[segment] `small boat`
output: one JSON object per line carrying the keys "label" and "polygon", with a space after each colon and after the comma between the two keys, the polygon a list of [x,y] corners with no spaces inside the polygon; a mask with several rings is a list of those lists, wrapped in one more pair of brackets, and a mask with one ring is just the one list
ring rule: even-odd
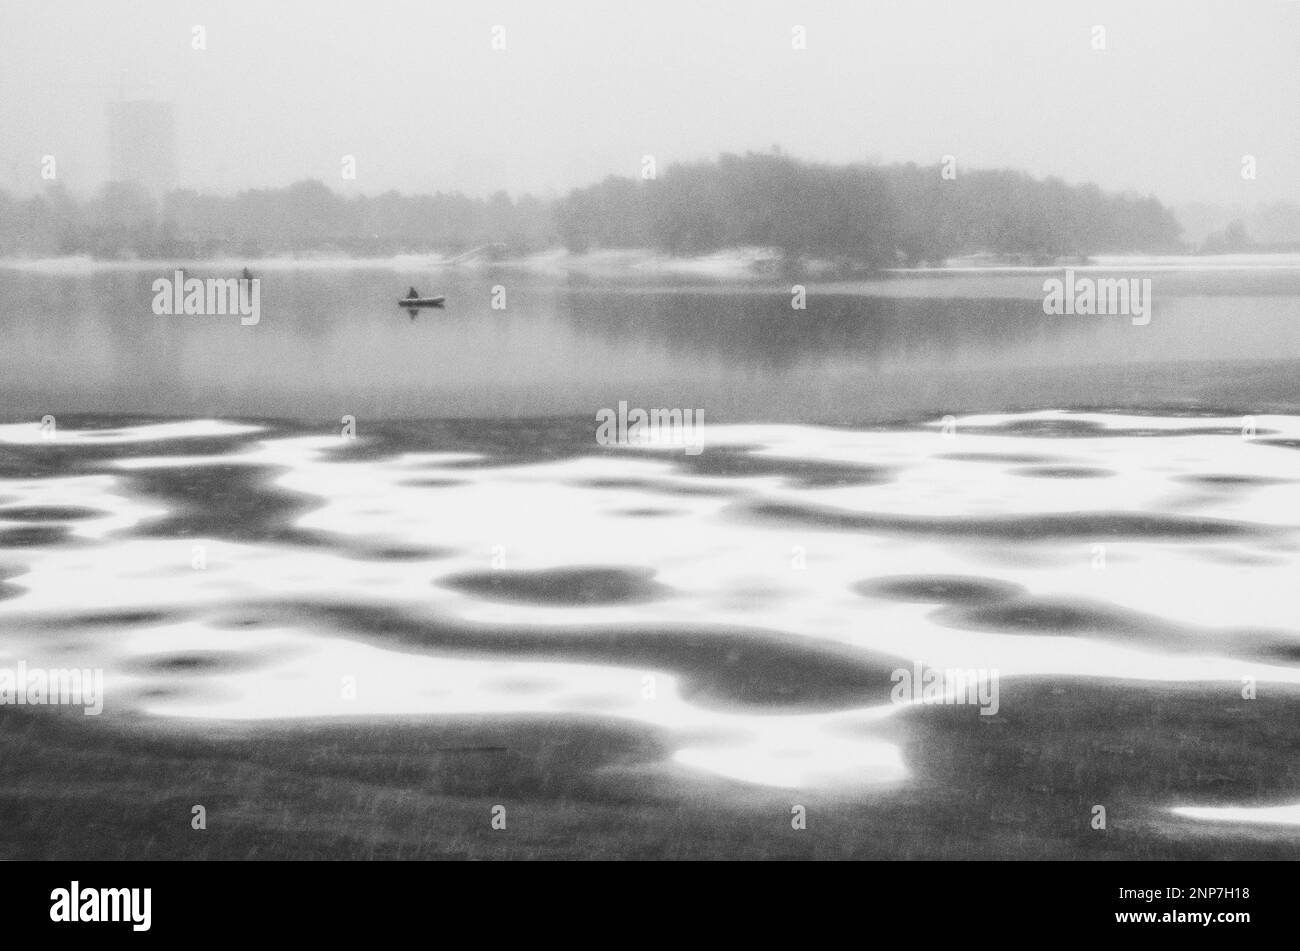
{"label": "small boat", "polygon": [[419,308],[431,307],[442,308],[445,301],[445,296],[427,297],[421,297],[416,288],[411,287],[406,298],[398,301],[399,306],[406,307],[412,320],[417,314]]}

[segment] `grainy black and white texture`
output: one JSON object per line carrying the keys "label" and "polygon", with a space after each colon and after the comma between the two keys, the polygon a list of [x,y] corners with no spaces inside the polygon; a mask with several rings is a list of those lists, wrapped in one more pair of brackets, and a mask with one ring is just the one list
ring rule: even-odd
{"label": "grainy black and white texture", "polygon": [[7,2],[0,34],[0,772],[0,859],[551,858],[1219,859],[1300,857],[1300,126],[1300,3],[1108,2],[598,4],[594,3],[224,5]]}

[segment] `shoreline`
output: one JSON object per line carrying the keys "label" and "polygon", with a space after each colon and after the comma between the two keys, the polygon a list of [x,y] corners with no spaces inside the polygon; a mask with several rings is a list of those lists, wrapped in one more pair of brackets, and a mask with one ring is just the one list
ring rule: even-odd
{"label": "shoreline", "polygon": [[0,270],[65,274],[191,268],[198,270],[218,270],[251,267],[260,270],[361,270],[478,272],[488,270],[520,271],[541,276],[638,277],[689,277],[744,281],[790,277],[830,280],[1051,273],[1067,269],[1082,271],[1300,271],[1300,253],[1283,252],[1211,255],[1094,255],[1084,260],[1070,258],[1047,264],[1016,263],[1008,257],[988,258],[974,264],[970,256],[954,258],[940,266],[899,267],[868,271],[817,259],[802,260],[793,268],[785,267],[780,251],[761,248],[735,248],[700,256],[678,257],[655,251],[616,249],[576,254],[556,249],[529,255],[494,259],[488,257],[419,253],[370,258],[319,254],[249,258],[231,257],[160,259],[98,259],[83,255],[29,258],[0,258]]}

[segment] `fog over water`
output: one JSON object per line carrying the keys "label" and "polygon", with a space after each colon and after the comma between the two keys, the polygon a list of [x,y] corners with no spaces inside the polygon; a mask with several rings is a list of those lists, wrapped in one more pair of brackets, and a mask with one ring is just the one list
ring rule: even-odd
{"label": "fog over water", "polygon": [[[1061,270],[902,276],[870,282],[811,284],[806,310],[792,310],[790,284],[655,278],[614,281],[486,268],[413,271],[399,264],[361,268],[261,265],[261,315],[257,326],[242,326],[238,316],[156,316],[151,282],[173,271],[155,266],[112,266],[88,270],[0,269],[0,299],[6,304],[6,346],[0,354],[10,414],[65,411],[336,420],[346,414],[376,417],[583,416],[628,399],[632,405],[702,408],[709,420],[855,422],[993,408],[1175,406],[1254,411],[1296,408],[1298,395],[1284,362],[1300,358],[1300,269],[1259,265],[1232,270],[1079,270],[1087,273],[1152,280],[1151,323],[1136,327],[1127,316],[1044,315],[1043,284]],[[449,296],[446,308],[409,319],[395,302],[414,283]],[[198,264],[187,275],[227,277],[237,272],[217,264]],[[494,287],[506,287],[505,309],[492,308]]]}

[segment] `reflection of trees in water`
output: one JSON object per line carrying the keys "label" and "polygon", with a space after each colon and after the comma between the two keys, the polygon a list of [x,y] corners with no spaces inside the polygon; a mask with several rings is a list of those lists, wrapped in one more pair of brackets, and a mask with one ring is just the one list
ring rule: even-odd
{"label": "reflection of trees in water", "polygon": [[[1016,351],[1039,340],[1076,352],[1077,335],[1097,330],[1044,317],[1038,299],[875,296],[813,289],[805,310],[792,310],[788,287],[670,285],[556,279],[497,269],[448,269],[420,274],[385,269],[297,270],[253,267],[261,282],[261,323],[244,328],[236,316],[154,316],[152,281],[175,276],[173,266],[67,275],[0,270],[0,299],[5,300],[7,395],[26,391],[41,405],[148,410],[159,413],[228,411],[222,407],[250,406],[267,415],[284,415],[323,397],[370,387],[410,396],[439,385],[476,405],[497,406],[526,369],[539,407],[554,395],[602,384],[583,369],[602,351],[640,370],[641,386],[694,387],[714,405],[781,403],[770,390],[772,375],[808,372],[811,391],[834,386],[837,366],[872,374],[922,365],[976,372],[989,366],[988,353]],[[412,282],[428,293],[447,294],[447,308],[411,323],[397,301]],[[186,270],[186,277],[237,278],[244,261]],[[507,310],[491,310],[491,288],[499,282],[509,290]]]}
{"label": "reflection of trees in water", "polygon": [[156,347],[141,348],[139,323],[152,319],[150,283],[157,275],[138,272],[103,272],[51,275],[13,270],[0,270],[0,296],[6,353],[5,365],[13,370],[3,380],[3,393],[19,387],[39,395],[57,393],[79,385],[89,392],[102,393],[101,379],[110,387],[146,379],[160,358]]}
{"label": "reflection of trees in water", "polygon": [[572,321],[580,331],[608,339],[648,341],[688,358],[702,354],[771,369],[787,369],[808,358],[858,354],[866,365],[904,357],[950,357],[957,360],[973,350],[1020,344],[1050,332],[1038,300],[987,298],[899,298],[845,294],[809,294],[806,310],[792,310],[790,293],[774,288],[770,293],[669,291],[661,293],[590,290],[571,292],[558,301],[562,317]]}

